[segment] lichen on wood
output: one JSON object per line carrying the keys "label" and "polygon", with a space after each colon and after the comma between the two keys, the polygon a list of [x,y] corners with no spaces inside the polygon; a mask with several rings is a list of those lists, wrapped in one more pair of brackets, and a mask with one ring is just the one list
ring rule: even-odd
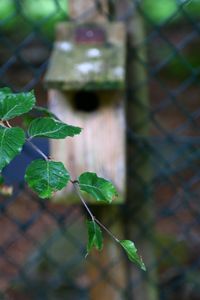
{"label": "lichen on wood", "polygon": [[125,37],[124,28],[121,23],[116,23],[100,25],[87,24],[86,30],[97,27],[101,28],[105,34],[106,38],[105,41],[99,41],[94,39],[94,42],[89,41],[78,43],[75,38],[76,30],[77,29],[76,25],[69,23],[63,23],[58,26],[57,40],[54,45],[54,49],[50,61],[49,67],[45,79],[46,86],[56,88],[63,90],[91,89],[100,90],[112,90],[121,89],[124,87],[125,75],[124,67],[125,61]]}

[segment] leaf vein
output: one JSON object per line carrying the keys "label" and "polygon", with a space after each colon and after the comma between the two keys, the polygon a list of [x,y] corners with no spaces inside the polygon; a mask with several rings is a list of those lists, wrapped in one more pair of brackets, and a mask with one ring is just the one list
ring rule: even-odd
{"label": "leaf vein", "polygon": [[43,132],[39,132],[31,136],[32,137],[34,137],[40,135],[44,135],[48,134],[55,133],[61,130],[64,126],[61,127],[55,130]]}
{"label": "leaf vein", "polygon": [[7,112],[2,119],[3,120],[4,120],[8,117],[6,116],[10,116],[9,115],[15,108],[19,106],[19,104],[17,104],[14,106],[8,111]]}

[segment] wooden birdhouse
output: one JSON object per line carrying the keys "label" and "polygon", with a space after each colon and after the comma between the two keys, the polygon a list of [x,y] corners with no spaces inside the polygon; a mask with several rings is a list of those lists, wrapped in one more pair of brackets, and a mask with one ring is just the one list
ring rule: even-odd
{"label": "wooden birdhouse", "polygon": [[[78,136],[61,140],[51,140],[50,146],[53,159],[63,162],[69,170],[75,180],[83,171],[95,172],[100,176],[112,181],[116,186],[122,200],[124,198],[125,190],[125,109],[124,97],[125,71],[125,35],[124,24],[117,22],[108,23],[110,22],[97,23],[93,22],[77,24],[68,22],[60,23],[57,27],[56,40],[45,79],[45,83],[48,89],[49,105],[50,109],[63,121],[69,124],[82,127],[84,131]],[[57,197],[69,198],[71,191],[58,193]]]}

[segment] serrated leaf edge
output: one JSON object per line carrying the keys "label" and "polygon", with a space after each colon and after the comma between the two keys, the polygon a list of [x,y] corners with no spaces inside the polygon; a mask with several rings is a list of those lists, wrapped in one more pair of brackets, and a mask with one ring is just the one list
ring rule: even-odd
{"label": "serrated leaf edge", "polygon": [[[141,256],[139,256],[137,252],[137,248],[135,246],[134,242],[133,242],[130,240],[123,240],[119,241],[120,244],[126,253],[130,261],[131,261],[136,264],[144,271],[146,271],[146,267]],[[124,246],[125,241],[126,242],[128,242],[132,244],[133,248],[133,251],[135,247],[135,252],[136,258],[135,258],[131,255],[130,251],[127,250],[127,247]]]}
{"label": "serrated leaf edge", "polygon": [[[21,106],[21,103],[17,104],[16,104],[8,111],[7,112],[1,119],[2,121],[6,121],[7,120],[7,116],[9,116],[9,115],[16,107]],[[33,104],[28,111],[25,112],[18,115],[17,115],[14,117],[11,118],[15,118],[17,116],[18,116],[22,115],[30,111],[34,106],[36,101],[35,100],[34,98]],[[34,93],[35,92],[31,91],[27,93],[27,94],[29,93],[33,95],[35,98]],[[11,89],[8,90],[12,93]],[[16,95],[18,94],[14,94],[12,95]]]}
{"label": "serrated leaf edge", "polygon": [[[30,135],[30,131],[31,123],[35,121],[36,120],[38,119],[35,119],[31,122],[29,126],[28,133],[30,137],[31,138],[44,136],[44,137],[49,134],[55,133],[60,131],[66,126],[70,127],[79,128],[81,133],[82,128],[75,126],[63,123],[63,122],[57,119],[56,119],[49,117],[45,117],[43,118],[37,118],[40,119],[49,119],[49,121],[55,121],[55,123],[60,123],[61,125],[61,127],[57,129],[49,131],[45,131],[44,133],[40,132],[33,135]],[[73,135],[71,136],[73,137],[75,135],[77,135],[75,134]]]}

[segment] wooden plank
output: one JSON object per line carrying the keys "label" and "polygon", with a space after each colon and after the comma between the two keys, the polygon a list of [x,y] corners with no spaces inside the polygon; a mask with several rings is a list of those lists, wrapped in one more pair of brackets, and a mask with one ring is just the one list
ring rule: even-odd
{"label": "wooden plank", "polygon": [[[121,200],[125,197],[125,121],[125,112],[123,98],[122,94],[118,92],[98,92],[100,105],[96,111],[90,113],[86,113],[76,110],[73,104],[73,100],[75,93],[66,93],[56,90],[49,90],[49,107],[62,121],[83,128],[82,132],[79,136],[62,140],[50,140],[51,154],[54,160],[62,161],[69,170],[72,175],[73,179],[77,178],[82,172],[87,171],[95,172],[100,176],[111,180],[116,186],[120,196]],[[57,192],[55,199],[65,199],[67,195],[73,194],[73,189],[68,188],[58,193]],[[87,101],[87,99],[82,99],[82,101]]]}

